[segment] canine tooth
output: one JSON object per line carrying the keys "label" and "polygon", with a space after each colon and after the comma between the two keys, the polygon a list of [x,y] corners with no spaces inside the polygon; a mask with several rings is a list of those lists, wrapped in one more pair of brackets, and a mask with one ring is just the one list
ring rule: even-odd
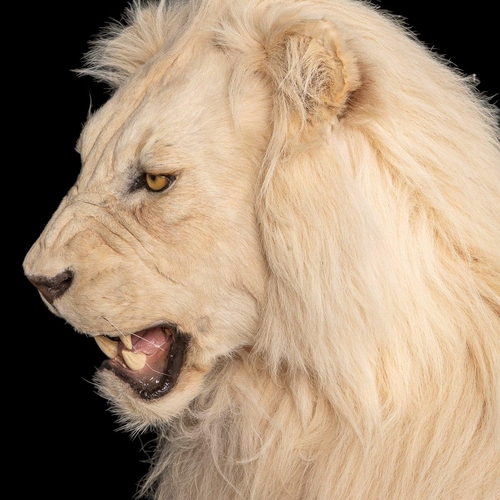
{"label": "canine tooth", "polygon": [[133,346],[132,344],[131,335],[122,335],[121,338],[122,343],[125,345],[128,350],[132,350]]}
{"label": "canine tooth", "polygon": [[121,354],[128,368],[134,371],[139,371],[145,366],[146,362],[146,354],[142,353],[133,352],[128,350],[123,350]]}
{"label": "canine tooth", "polygon": [[102,336],[96,336],[94,338],[98,346],[101,350],[107,357],[112,359],[116,357],[118,353],[118,343],[106,337]]}

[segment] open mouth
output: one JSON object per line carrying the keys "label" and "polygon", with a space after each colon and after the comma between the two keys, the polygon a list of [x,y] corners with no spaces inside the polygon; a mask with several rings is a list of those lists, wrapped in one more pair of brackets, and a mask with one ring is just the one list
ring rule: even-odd
{"label": "open mouth", "polygon": [[94,337],[99,347],[108,358],[102,364],[100,368],[110,370],[121,379],[130,385],[133,390],[143,399],[154,399],[165,395],[175,386],[183,364],[189,336],[179,331],[177,327],[169,325],[162,325],[149,328],[127,335],[123,335],[118,338],[112,338],[102,335]]}

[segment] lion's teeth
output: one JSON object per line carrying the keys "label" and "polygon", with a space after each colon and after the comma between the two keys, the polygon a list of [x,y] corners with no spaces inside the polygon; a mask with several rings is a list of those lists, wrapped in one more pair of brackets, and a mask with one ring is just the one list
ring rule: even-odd
{"label": "lion's teeth", "polygon": [[127,367],[134,371],[139,371],[145,366],[146,362],[146,355],[143,353],[134,352],[127,350],[123,350],[121,354],[125,363],[126,363]]}
{"label": "lion's teeth", "polygon": [[[136,371],[142,370],[146,363],[146,354],[132,351],[132,343],[130,335],[120,338],[127,349],[123,349],[121,353],[123,360],[129,369]],[[104,336],[96,336],[94,338],[101,351],[109,358],[114,359],[118,354],[118,342],[112,340]]]}
{"label": "lion's teeth", "polygon": [[122,342],[128,350],[132,350],[133,346],[132,345],[131,335],[124,335],[120,337]]}
{"label": "lion's teeth", "polygon": [[98,346],[101,350],[107,357],[112,359],[116,357],[118,353],[118,343],[106,337],[102,336],[96,336],[94,338]]}

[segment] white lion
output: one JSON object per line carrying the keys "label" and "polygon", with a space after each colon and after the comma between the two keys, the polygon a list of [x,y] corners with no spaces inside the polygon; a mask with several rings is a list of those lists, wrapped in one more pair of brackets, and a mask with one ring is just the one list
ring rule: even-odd
{"label": "white lion", "polygon": [[93,45],[84,71],[116,89],[108,102],[89,117],[78,143],[83,165],[80,176],[25,259],[25,270],[51,311],[72,324],[77,331],[94,338],[108,357],[96,375],[96,383],[131,433],[153,428],[159,434],[156,458],[141,492],[163,500],[497,500],[500,496],[500,151],[495,110],[465,78],[428,50],[393,19],[368,4],[353,0],[196,0],[131,4],[125,24],[113,26]]}

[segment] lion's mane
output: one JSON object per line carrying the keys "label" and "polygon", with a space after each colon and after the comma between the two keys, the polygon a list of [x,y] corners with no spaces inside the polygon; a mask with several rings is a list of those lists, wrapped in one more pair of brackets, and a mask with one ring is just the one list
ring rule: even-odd
{"label": "lion's mane", "polygon": [[259,175],[255,211],[269,275],[266,300],[254,344],[225,357],[207,376],[202,391],[180,415],[157,429],[160,435],[157,454],[143,490],[163,499],[327,500],[338,499],[496,500],[500,495],[500,157],[496,111],[476,90],[467,78],[419,43],[397,20],[365,3],[348,0],[246,1],[205,0],[198,2],[132,4],[125,23],[111,26],[104,36],[95,41],[83,71],[118,89],[135,71],[174,43],[181,52],[183,41],[204,32],[225,53],[235,55],[229,92],[234,120],[238,125],[244,84],[251,74],[261,74],[272,105],[272,131]]}

